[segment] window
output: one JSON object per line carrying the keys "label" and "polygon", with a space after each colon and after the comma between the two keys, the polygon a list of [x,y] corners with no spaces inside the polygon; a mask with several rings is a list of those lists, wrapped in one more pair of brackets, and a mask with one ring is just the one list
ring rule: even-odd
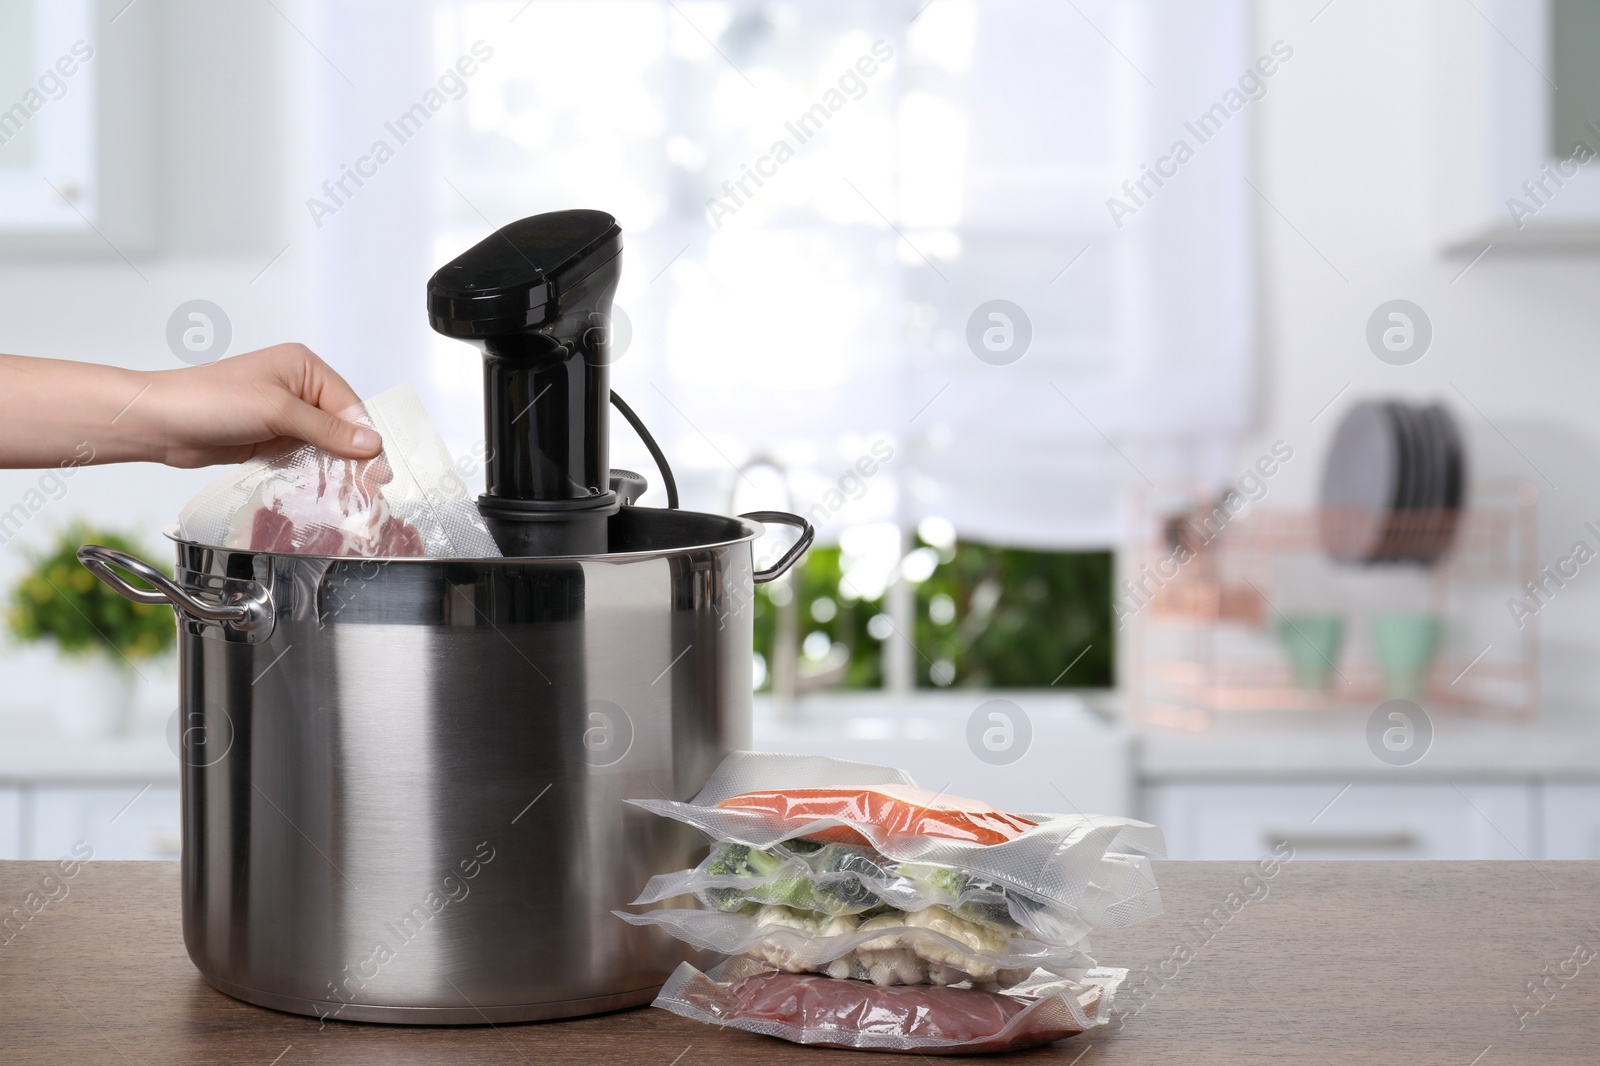
{"label": "window", "polygon": [[98,212],[98,191],[95,184],[96,86],[94,5],[86,0],[0,0],[0,100],[0,231],[87,231]]}
{"label": "window", "polygon": [[914,620],[907,626],[891,617],[883,593],[866,600],[847,576],[855,560],[840,547],[814,547],[790,578],[758,588],[755,619],[757,689],[801,694],[826,689],[864,690],[886,688],[886,650],[896,642],[910,643],[911,680],[916,688],[1108,688],[1114,685],[1115,644],[1112,608],[1112,552],[1039,552],[947,540],[938,523],[926,523],[937,545],[919,536],[897,569],[914,588]]}
{"label": "window", "polygon": [[[645,419],[675,466],[685,507],[726,513],[773,507],[805,513],[819,526],[819,547],[782,606],[765,597],[760,624],[769,682],[792,658],[814,684],[903,690],[917,684],[1099,685],[1111,682],[1109,547],[1126,535],[1129,488],[1149,482],[1221,482],[1250,409],[1250,106],[1237,87],[1256,63],[1244,0],[1173,6],[1151,0],[816,0],[435,0],[433,25],[343,35],[333,13],[307,32],[342,41],[339,63],[366,84],[431,32],[431,65],[394,81],[397,101],[485,43],[468,89],[437,112],[384,193],[399,203],[412,179],[434,221],[430,263],[444,263],[494,228],[535,212],[583,206],[615,213],[626,235],[611,384]],[[478,380],[459,343],[429,336],[418,383],[432,410],[473,419]],[[365,264],[389,234],[360,213],[318,232],[320,255]],[[329,141],[347,154],[373,124],[326,73]],[[334,329],[347,329],[348,283],[335,274],[322,297]],[[612,462],[651,474],[646,451],[618,426]],[[1146,176],[1185,137],[1196,149],[1158,186]],[[343,158],[332,148],[315,173],[336,173]],[[944,547],[915,534],[947,527]],[[369,344],[364,324],[348,347]],[[1186,127],[1210,123],[1203,142]]]}
{"label": "window", "polygon": [[[787,3],[544,0],[537,4],[441,2],[434,48],[441,67],[483,38],[495,48],[462,104],[442,116],[436,262],[444,262],[495,224],[559,206],[599,206],[619,216],[628,259],[617,301],[631,338],[614,367],[613,384],[646,418],[679,468],[687,506],[726,511],[731,496],[811,512],[827,542],[858,526],[944,518],[972,540],[1052,549],[1104,547],[1122,533],[1124,489],[1143,480],[1212,478],[1249,406],[1248,113],[1230,116],[1178,175],[1124,218],[1108,205],[1248,71],[1246,5],[1229,0],[1190,7],[1098,0],[1069,5],[962,0]],[[773,498],[760,498],[740,468],[757,459],[784,471]],[[858,494],[834,493],[874,451],[891,453]],[[442,341],[435,371],[440,389],[461,380],[459,352]],[[1010,330],[1006,353],[982,348],[987,328]],[[618,463],[649,464],[631,440],[618,439]],[[996,328],[991,303],[999,298],[1021,310]]]}

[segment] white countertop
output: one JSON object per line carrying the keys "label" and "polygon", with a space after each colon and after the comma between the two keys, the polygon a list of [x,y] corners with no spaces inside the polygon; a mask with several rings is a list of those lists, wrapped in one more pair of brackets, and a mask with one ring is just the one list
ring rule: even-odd
{"label": "white countertop", "polygon": [[[757,744],[787,751],[803,744],[807,750],[879,761],[927,742],[943,745],[958,757],[967,753],[960,726],[971,711],[988,699],[1009,699],[1045,725],[1038,742],[1052,747],[1046,758],[1070,766],[1079,777],[1091,770],[1087,758],[1105,759],[1123,751],[1134,782],[1171,779],[1295,779],[1329,777],[1404,780],[1575,778],[1600,780],[1600,716],[1553,709],[1528,722],[1480,718],[1428,707],[1434,735],[1426,755],[1409,766],[1391,766],[1379,760],[1367,745],[1367,712],[1311,713],[1296,711],[1219,716],[1211,728],[1194,732],[1121,722],[1108,698],[1092,697],[1097,709],[1077,694],[1045,691],[985,692],[949,690],[896,697],[882,694],[821,694],[803,698],[789,721],[773,721],[768,701],[757,700],[756,729]],[[1025,775],[1039,770],[1032,755],[1007,772]]]}
{"label": "white countertop", "polygon": [[[983,797],[988,801],[1020,812],[1077,809],[1087,813],[1116,813],[1131,809],[1130,731],[1098,714],[1087,699],[1070,691],[1024,690],[997,692],[956,689],[895,695],[884,693],[821,693],[802,698],[789,718],[775,718],[770,700],[763,696],[756,701],[752,741],[757,749],[832,756],[905,769],[924,787]],[[996,711],[1020,719],[1027,737],[1004,759],[986,760],[973,747],[974,717],[979,747],[984,730],[1005,725],[988,716]]]}
{"label": "white countertop", "polygon": [[92,740],[61,737],[10,739],[0,742],[0,785],[145,783],[176,784],[179,777],[179,760],[167,746],[164,738],[158,736],[119,740],[98,739]]}
{"label": "white countertop", "polygon": [[149,699],[135,709],[124,737],[80,737],[63,734],[59,721],[48,709],[26,710],[10,708],[0,712],[0,785],[73,783],[82,784],[147,783],[176,784],[179,777],[179,760],[165,738],[171,710],[164,710],[165,699]]}
{"label": "white countertop", "polygon": [[1367,745],[1367,712],[1316,714],[1294,712],[1226,716],[1208,730],[1193,732],[1142,727],[1136,729],[1135,758],[1139,779],[1302,779],[1306,777],[1362,777],[1389,780],[1471,778],[1475,779],[1600,778],[1600,720],[1583,715],[1546,714],[1527,723],[1467,717],[1433,710],[1433,741],[1424,756],[1408,766],[1391,766],[1379,760]]}
{"label": "white countertop", "polygon": [[[1109,809],[1127,801],[1129,789],[1146,780],[1285,780],[1326,777],[1402,780],[1571,778],[1600,780],[1600,716],[1550,711],[1527,724],[1432,713],[1434,737],[1426,756],[1410,766],[1392,767],[1380,762],[1366,745],[1366,713],[1309,714],[1302,712],[1224,716],[1210,729],[1194,732],[1132,725],[1117,719],[1106,697],[1047,691],[989,692],[947,690],[898,696],[880,693],[820,694],[802,698],[791,717],[778,720],[766,696],[755,700],[754,741],[757,748],[810,752],[903,766],[936,788],[952,778],[988,783],[1002,791],[1020,790],[1034,802],[1065,791],[1074,802]],[[177,782],[179,765],[158,722],[146,716],[126,739],[74,739],[55,732],[47,715],[0,715],[0,784],[54,783]],[[989,765],[974,757],[966,736],[971,714],[989,700],[1006,700],[1023,710],[1034,728],[1030,751],[1011,764]]]}

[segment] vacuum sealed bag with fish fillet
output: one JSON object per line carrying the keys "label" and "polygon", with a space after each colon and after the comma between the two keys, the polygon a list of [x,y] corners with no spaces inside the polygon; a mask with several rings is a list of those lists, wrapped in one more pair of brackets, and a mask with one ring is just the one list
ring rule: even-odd
{"label": "vacuum sealed bag with fish fillet", "polygon": [[683,962],[664,987],[653,1005],[691,1019],[808,1045],[929,1055],[996,1053],[1038,1046],[1081,1033],[1109,1021],[1114,991],[1127,974],[1125,969],[1093,968],[1074,980],[1055,980],[1001,994],[968,988],[921,986],[878,986],[857,981],[762,971],[751,959],[733,959],[706,974]]}
{"label": "vacuum sealed bag with fish fillet", "polygon": [[[981,803],[923,790],[902,770],[823,757],[757,752],[732,752],[692,800],[635,799],[628,802],[659,815],[693,825],[717,840],[763,849],[792,840],[851,842],[865,845],[889,860],[948,868],[1016,889],[1035,899],[1079,911],[1095,926],[1126,925],[1161,912],[1160,896],[1146,864],[1134,861],[1112,870],[1103,864],[1113,843],[1159,857],[1165,850],[1160,829],[1131,819],[1079,813],[1007,813]],[[1130,876],[1146,884],[1133,894],[1121,891]],[[1119,879],[1108,897],[1105,880],[1109,875]]]}
{"label": "vacuum sealed bag with fish fillet", "polygon": [[1000,811],[983,802],[953,797],[908,785],[888,783],[867,785],[751,790],[716,802],[719,809],[767,813],[777,820],[809,822],[827,818],[840,824],[807,834],[813,840],[867,843],[854,825],[870,826],[879,834],[890,836],[927,835],[988,845],[1014,839],[1037,823]]}
{"label": "vacuum sealed bag with fish fillet", "polygon": [[348,557],[420,558],[496,558],[501,554],[457,472],[451,456],[412,387],[404,383],[339,414],[341,418],[375,429],[383,437],[384,449],[374,460],[344,460],[308,444],[248,460],[208,486],[180,512],[179,531],[183,539],[234,549]]}

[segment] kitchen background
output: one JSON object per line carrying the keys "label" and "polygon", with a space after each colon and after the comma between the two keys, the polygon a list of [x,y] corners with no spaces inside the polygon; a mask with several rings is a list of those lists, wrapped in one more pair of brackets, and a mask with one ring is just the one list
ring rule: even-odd
{"label": "kitchen background", "polygon": [[[1584,166],[1600,147],[1599,22],[1579,0],[1204,0],[759,2],[368,0],[0,0],[0,350],[160,370],[299,339],[333,362],[365,396],[411,379],[473,484],[482,483],[478,355],[426,328],[422,287],[436,266],[513,218],[576,205],[612,211],[627,235],[612,379],[673,457],[687,506],[722,512],[792,506],[819,524],[819,549],[757,604],[757,745],[906,765],[923,783],[1017,807],[1132,813],[1163,824],[1176,858],[1252,857],[1286,837],[1303,857],[1600,858],[1600,583],[1585,564],[1600,548],[1593,338],[1600,323],[1600,180]],[[164,556],[160,533],[214,472],[95,466],[58,473],[0,471],[0,582],[12,610],[0,670],[0,857],[52,857],[83,837],[105,858],[171,857],[177,850],[176,672],[156,630],[103,616],[82,572],[47,559],[76,521]],[[1335,564],[1318,529],[1324,467],[1343,421],[1375,399],[1447,408],[1466,454],[1466,504],[1438,563]],[[619,425],[612,462],[651,473],[649,456]],[[114,629],[115,656],[84,616]]]}

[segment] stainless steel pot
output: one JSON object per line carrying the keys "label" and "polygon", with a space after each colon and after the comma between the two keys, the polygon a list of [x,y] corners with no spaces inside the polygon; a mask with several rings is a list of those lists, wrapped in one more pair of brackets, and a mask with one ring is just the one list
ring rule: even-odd
{"label": "stainless steel pot", "polygon": [[[236,551],[178,540],[176,581],[133,557],[91,544],[78,553],[84,565],[130,600],[173,604],[178,616],[182,722],[183,924],[188,953],[207,981],[238,999],[286,1011],[351,1020],[421,1024],[498,1023],[583,1015],[647,1003],[686,952],[677,942],[615,918],[652,874],[692,865],[705,842],[683,827],[624,805],[627,797],[692,797],[727,751],[750,745],[752,586],[783,574],[811,541],[810,525],[794,515],[757,511],[746,518],[795,525],[803,536],[773,567],[754,571],[751,544],[761,530],[749,520],[626,506],[612,518],[608,554],[561,558],[369,560]],[[131,585],[115,569],[143,578],[154,591]]]}

